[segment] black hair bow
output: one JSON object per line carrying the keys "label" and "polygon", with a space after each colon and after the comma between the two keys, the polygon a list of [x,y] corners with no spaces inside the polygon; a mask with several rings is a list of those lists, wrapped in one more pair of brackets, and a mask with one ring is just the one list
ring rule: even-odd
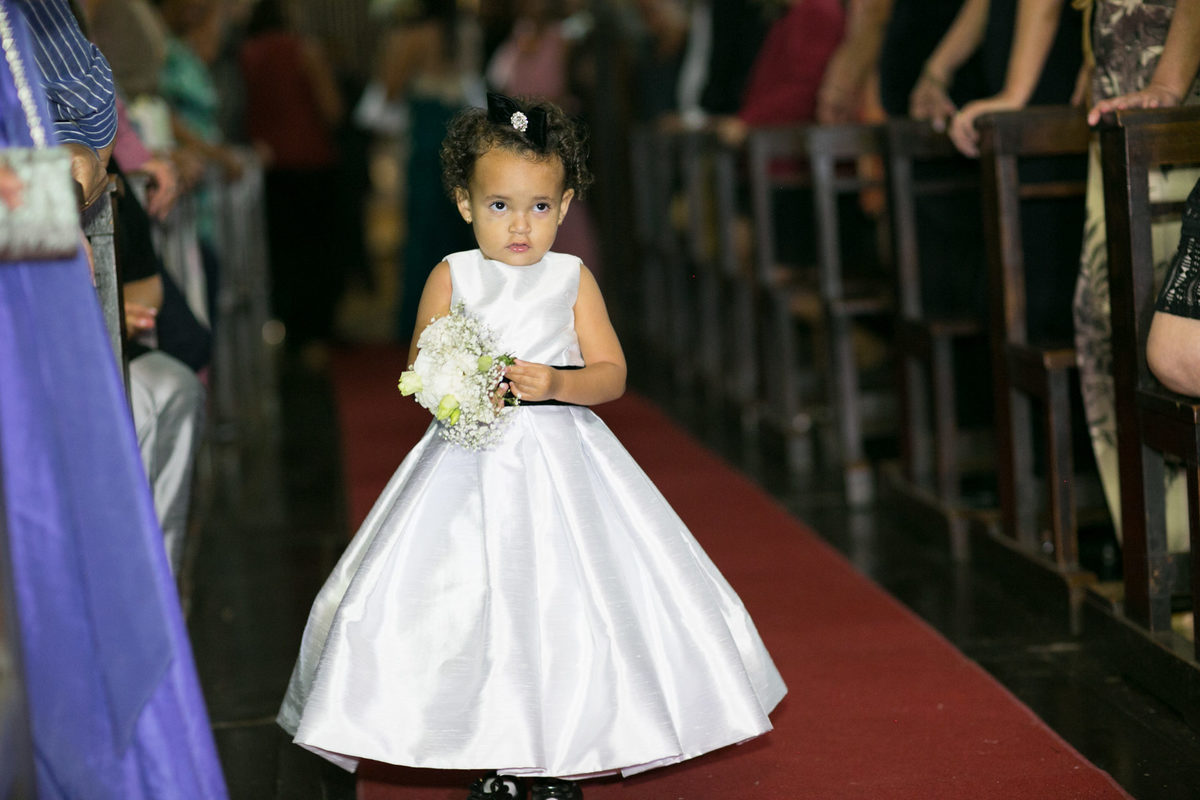
{"label": "black hair bow", "polygon": [[523,134],[537,150],[545,150],[547,137],[547,124],[546,111],[539,109],[524,109],[511,98],[497,93],[489,92],[487,96],[487,117],[491,123],[512,128]]}

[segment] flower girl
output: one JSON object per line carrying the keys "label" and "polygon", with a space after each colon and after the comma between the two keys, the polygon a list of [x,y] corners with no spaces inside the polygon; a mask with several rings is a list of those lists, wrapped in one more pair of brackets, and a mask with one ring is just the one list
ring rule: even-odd
{"label": "flower girl", "polygon": [[[495,372],[500,431],[471,447],[444,435],[448,425],[467,423],[445,402],[423,438],[406,456],[314,602],[279,720],[296,742],[351,770],[363,759],[416,767],[480,771],[468,798],[582,799],[579,779],[614,773],[630,774],[677,762],[763,734],[786,689],[740,600],[651,482],[589,406],[616,399],[624,392],[627,365],[595,279],[578,258],[550,251],[571,202],[588,184],[583,136],[561,110],[548,103],[489,96],[488,108],[463,111],[452,123],[441,153],[446,184],[479,249],[449,255],[433,271],[424,289],[410,361],[418,361],[420,336],[433,319],[460,312],[484,325],[512,363]],[[482,355],[480,371],[495,369],[490,356]],[[500,395],[508,392],[516,405],[501,406]]]}

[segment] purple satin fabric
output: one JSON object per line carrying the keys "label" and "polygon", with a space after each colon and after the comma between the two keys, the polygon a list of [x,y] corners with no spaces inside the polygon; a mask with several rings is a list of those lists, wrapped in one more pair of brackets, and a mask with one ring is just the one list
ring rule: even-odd
{"label": "purple satin fabric", "polygon": [[[0,263],[0,449],[15,595],[41,800],[219,800],[227,796],[174,585],[167,563],[122,386],[83,254],[71,260],[33,263]],[[6,61],[0,60],[0,145],[28,145],[28,132]],[[24,55],[29,53],[27,34],[15,5],[1,0],[8,10]],[[25,55],[26,69],[37,69],[31,55]]]}

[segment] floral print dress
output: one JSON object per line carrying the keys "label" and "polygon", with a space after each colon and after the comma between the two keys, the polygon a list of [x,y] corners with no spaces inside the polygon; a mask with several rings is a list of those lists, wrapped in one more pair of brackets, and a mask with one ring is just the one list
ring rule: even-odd
{"label": "floral print dress", "polygon": [[[1086,221],[1073,309],[1076,349],[1083,399],[1095,458],[1112,518],[1120,537],[1120,508],[1112,362],[1112,335],[1101,163],[1098,142],[1093,141],[1089,160]],[[1093,102],[1141,90],[1148,84],[1162,52],[1175,4],[1174,0],[1092,0],[1092,45],[1096,63],[1092,81]],[[1168,474],[1168,542],[1172,551],[1188,550],[1185,484],[1176,474]],[[1196,181],[1198,173],[1195,169],[1170,169],[1150,174],[1151,199],[1183,199]],[[1161,278],[1179,240],[1180,226],[1177,222],[1154,224],[1153,233],[1157,279]],[[1200,103],[1200,80],[1183,100],[1185,104]]]}

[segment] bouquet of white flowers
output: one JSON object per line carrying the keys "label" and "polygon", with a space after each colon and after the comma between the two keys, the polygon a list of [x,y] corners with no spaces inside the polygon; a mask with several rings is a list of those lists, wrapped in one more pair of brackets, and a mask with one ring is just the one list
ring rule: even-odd
{"label": "bouquet of white flowers", "polygon": [[461,302],[452,308],[450,314],[434,320],[423,331],[418,341],[419,353],[411,369],[402,373],[398,389],[405,396],[414,395],[417,402],[432,413],[439,423],[441,435],[448,441],[473,450],[489,447],[499,439],[506,416],[495,396],[505,367],[515,362],[512,356],[500,354],[493,333],[479,320],[467,313]]}

